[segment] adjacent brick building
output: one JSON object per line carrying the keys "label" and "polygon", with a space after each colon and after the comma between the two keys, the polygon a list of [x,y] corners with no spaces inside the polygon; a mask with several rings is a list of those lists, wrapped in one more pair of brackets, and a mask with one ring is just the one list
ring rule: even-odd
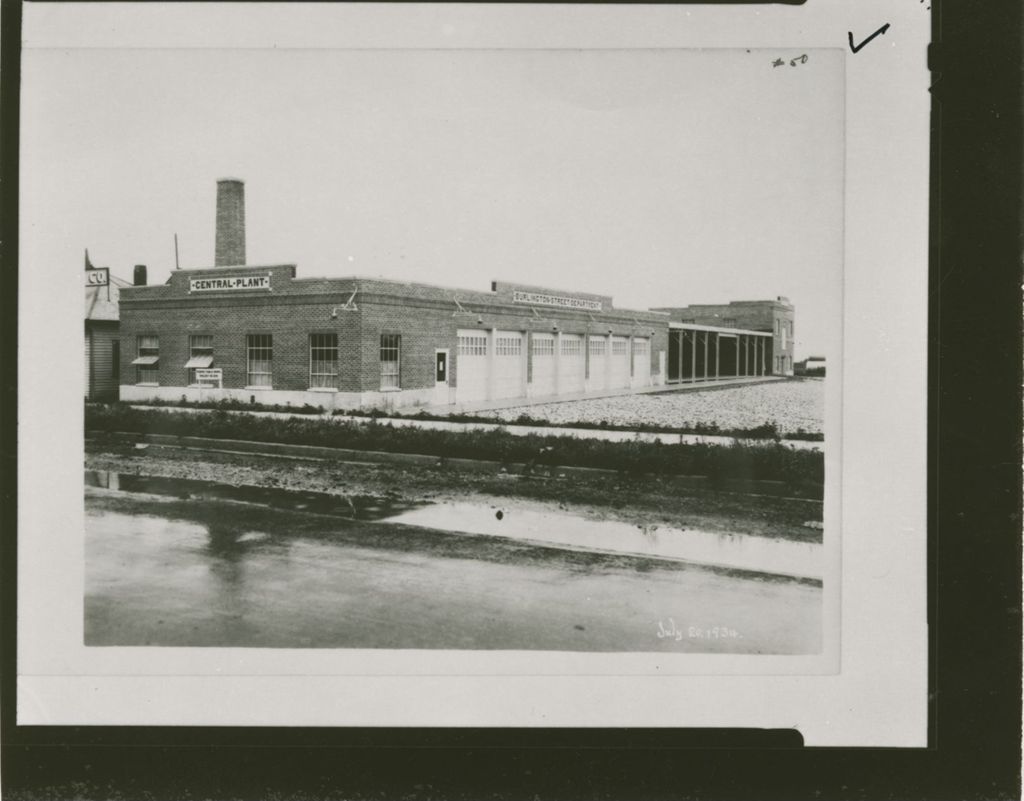
{"label": "adjacent brick building", "polygon": [[[495,281],[488,290],[459,289],[365,277],[300,278],[294,264],[245,265],[244,188],[235,178],[219,181],[215,267],[174,271],[164,285],[124,288],[120,300],[122,400],[206,400],[230,398],[258,404],[316,405],[328,409],[381,408],[484,403],[498,400],[606,393],[663,386],[671,379],[668,367],[670,328],[684,329],[668,311],[619,309],[608,296]],[[714,369],[707,371],[711,356],[703,361],[708,377],[764,374],[728,340],[725,348],[716,347]],[[698,326],[717,346],[734,332]]]}
{"label": "adjacent brick building", "polygon": [[794,307],[785,296],[779,296],[773,300],[747,301],[733,301],[726,304],[694,304],[683,307],[662,307],[656,310],[668,313],[673,322],[727,329],[741,329],[752,332],[768,332],[772,335],[767,358],[767,373],[775,375],[793,375],[794,355],[793,347],[794,327]]}
{"label": "adjacent brick building", "polygon": [[120,377],[119,291],[129,283],[111,274],[107,267],[93,267],[86,250],[85,259],[84,358],[85,384],[85,398],[93,400],[117,400]]}

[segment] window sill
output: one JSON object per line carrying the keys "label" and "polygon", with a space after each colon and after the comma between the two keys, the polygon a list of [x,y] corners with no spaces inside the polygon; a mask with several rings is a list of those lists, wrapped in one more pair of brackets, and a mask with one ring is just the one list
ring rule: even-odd
{"label": "window sill", "polygon": [[336,393],[339,391],[337,388],[329,387],[310,387],[306,390],[310,392],[327,393]]}
{"label": "window sill", "polygon": [[266,391],[274,389],[272,386],[265,386],[261,385],[259,386],[247,386],[243,387],[244,390],[249,391]]}
{"label": "window sill", "polygon": [[160,386],[159,383],[151,382],[141,382],[134,385],[141,387],[156,387]]}
{"label": "window sill", "polygon": [[386,388],[382,387],[379,391],[384,393],[395,392],[400,392],[402,387],[388,387]]}

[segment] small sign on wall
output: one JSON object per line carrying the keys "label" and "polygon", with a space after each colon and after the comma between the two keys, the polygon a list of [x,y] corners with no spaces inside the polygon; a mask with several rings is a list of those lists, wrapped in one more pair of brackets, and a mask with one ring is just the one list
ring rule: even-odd
{"label": "small sign on wall", "polygon": [[107,286],[109,283],[109,269],[105,268],[96,268],[86,271],[86,286]]}
{"label": "small sign on wall", "polygon": [[211,387],[222,388],[222,368],[197,368],[195,372],[197,382],[203,387]]}
{"label": "small sign on wall", "polygon": [[544,293],[515,290],[512,298],[514,303],[518,303],[556,307],[576,310],[595,311],[602,311],[602,305],[600,301],[586,298],[553,295]]}

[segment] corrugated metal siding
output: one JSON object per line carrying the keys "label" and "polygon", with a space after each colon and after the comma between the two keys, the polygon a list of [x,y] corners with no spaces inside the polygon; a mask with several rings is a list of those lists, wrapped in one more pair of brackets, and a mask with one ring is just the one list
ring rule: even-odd
{"label": "corrugated metal siding", "polygon": [[[118,329],[114,326],[93,326],[91,333],[91,373],[86,373],[90,377],[87,397],[91,398],[110,397],[116,397],[118,390],[118,381],[113,357],[114,343],[118,338]],[[87,358],[86,369],[89,370],[89,339],[87,335]]]}
{"label": "corrugated metal siding", "polygon": [[87,400],[92,396],[92,380],[90,356],[91,354],[91,333],[87,330],[85,334],[84,368],[85,388],[85,396]]}

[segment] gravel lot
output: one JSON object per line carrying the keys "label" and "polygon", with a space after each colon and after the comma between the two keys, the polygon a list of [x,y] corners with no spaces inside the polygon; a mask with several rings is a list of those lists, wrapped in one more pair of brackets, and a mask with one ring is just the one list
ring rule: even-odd
{"label": "gravel lot", "polygon": [[642,426],[647,425],[678,426],[716,423],[721,428],[750,428],[774,421],[782,433],[794,433],[801,429],[807,432],[823,433],[824,395],[824,379],[813,378],[717,389],[634,395],[516,407],[479,413],[480,416],[512,421],[524,414],[559,425],[567,425],[583,422]]}

